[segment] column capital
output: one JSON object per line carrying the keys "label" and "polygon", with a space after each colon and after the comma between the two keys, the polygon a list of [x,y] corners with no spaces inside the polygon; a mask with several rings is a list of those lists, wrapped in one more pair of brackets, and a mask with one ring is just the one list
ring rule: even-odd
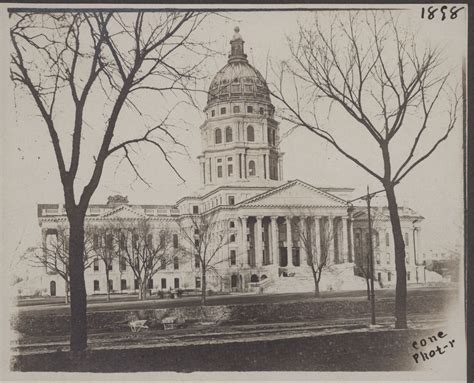
{"label": "column capital", "polygon": [[270,216],[271,220],[272,221],[276,221],[278,218],[278,216]]}
{"label": "column capital", "polygon": [[257,220],[261,220],[265,217],[261,215],[257,216],[256,217]]}

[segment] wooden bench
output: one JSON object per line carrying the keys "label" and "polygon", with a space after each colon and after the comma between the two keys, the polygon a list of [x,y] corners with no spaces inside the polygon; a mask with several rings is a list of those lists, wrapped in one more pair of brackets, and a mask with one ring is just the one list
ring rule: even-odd
{"label": "wooden bench", "polygon": [[147,320],[137,320],[129,322],[129,326],[132,332],[138,332],[143,329],[147,329],[149,328],[146,324]]}
{"label": "wooden bench", "polygon": [[167,330],[174,329],[176,326],[177,322],[177,318],[175,317],[167,317],[162,320],[163,326],[164,324],[164,329]]}

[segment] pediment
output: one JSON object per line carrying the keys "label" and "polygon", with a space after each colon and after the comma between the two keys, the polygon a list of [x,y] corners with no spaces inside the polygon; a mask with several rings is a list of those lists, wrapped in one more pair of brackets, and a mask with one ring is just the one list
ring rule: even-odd
{"label": "pediment", "polygon": [[128,219],[147,218],[145,215],[140,212],[133,209],[125,205],[121,205],[115,209],[104,214],[100,216],[100,218],[115,219]]}
{"label": "pediment", "polygon": [[242,206],[310,206],[333,207],[342,207],[347,206],[347,202],[338,197],[317,188],[299,180],[295,180],[261,194],[242,202]]}

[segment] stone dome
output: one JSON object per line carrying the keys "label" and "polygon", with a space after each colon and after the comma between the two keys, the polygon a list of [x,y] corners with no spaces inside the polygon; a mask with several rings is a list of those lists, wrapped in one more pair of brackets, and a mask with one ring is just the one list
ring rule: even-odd
{"label": "stone dome", "polygon": [[231,51],[228,62],[214,77],[209,87],[207,108],[221,102],[228,102],[236,99],[241,100],[255,101],[261,103],[270,103],[270,96],[267,84],[261,73],[248,63],[247,57],[243,48],[244,42],[239,33],[238,27],[236,27],[234,36],[230,43],[231,45]]}

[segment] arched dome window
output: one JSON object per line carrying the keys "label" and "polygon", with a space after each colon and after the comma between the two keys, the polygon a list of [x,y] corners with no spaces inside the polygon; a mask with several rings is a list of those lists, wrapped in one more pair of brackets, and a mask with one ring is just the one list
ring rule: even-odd
{"label": "arched dome window", "polygon": [[249,176],[255,176],[256,174],[256,168],[255,163],[252,159],[249,163]]}
{"label": "arched dome window", "polygon": [[253,126],[249,125],[247,128],[247,140],[252,142],[255,141],[255,135]]}
{"label": "arched dome window", "polygon": [[232,142],[233,139],[232,134],[232,128],[230,127],[226,127],[226,142]]}
{"label": "arched dome window", "polygon": [[220,128],[217,128],[215,131],[215,144],[219,144],[222,143],[222,132]]}

